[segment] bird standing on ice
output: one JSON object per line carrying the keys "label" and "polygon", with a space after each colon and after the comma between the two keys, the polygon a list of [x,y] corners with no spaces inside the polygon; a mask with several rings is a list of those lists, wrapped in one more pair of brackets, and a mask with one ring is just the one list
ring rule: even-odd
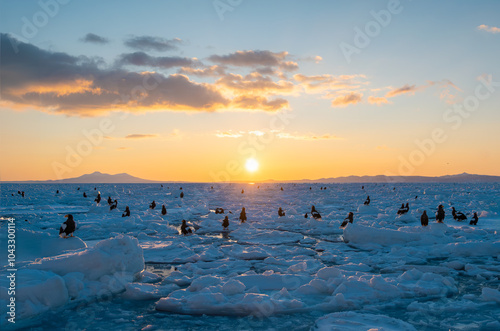
{"label": "bird standing on ice", "polygon": [[70,214],[64,216],[68,219],[61,225],[59,232],[59,235],[63,237],[64,238],[68,238],[68,236],[73,237],[73,234],[76,228],[76,225],[72,215]]}
{"label": "bird standing on ice", "polygon": [[320,213],[316,210],[314,204],[311,209],[311,214],[314,219],[321,219],[321,217]]}
{"label": "bird standing on ice", "polygon": [[101,196],[99,191],[98,194],[95,200],[94,201],[98,204],[99,204],[101,200]]}
{"label": "bird standing on ice", "polygon": [[457,212],[453,206],[452,209],[452,215],[454,219],[458,221],[467,220],[467,217],[461,212]]}
{"label": "bird standing on ice", "polygon": [[229,225],[229,220],[228,216],[225,216],[225,217],[222,222],[222,227],[223,225],[224,230],[228,230],[227,229]]}
{"label": "bird standing on ice", "polygon": [[351,212],[350,211],[347,217],[346,217],[340,227],[343,228],[349,223],[353,223],[353,213]]}
{"label": "bird standing on ice", "polygon": [[470,221],[470,225],[477,225],[478,219],[478,217],[477,212],[474,212],[474,214]]}
{"label": "bird standing on ice", "polygon": [[240,215],[239,220],[242,222],[240,223],[244,223],[247,219],[245,208],[246,207],[243,207],[241,212]]}
{"label": "bird standing on ice", "polygon": [[368,195],[365,201],[364,200],[364,205],[369,205],[370,203],[370,198]]}
{"label": "bird standing on ice", "polygon": [[167,211],[165,205],[162,205],[162,209],[161,213],[162,215],[166,215],[167,213]]}
{"label": "bird standing on ice", "polygon": [[443,206],[444,205],[439,205],[438,208],[438,210],[436,214],[436,221],[439,223],[443,223],[443,221],[445,217],[445,212]]}
{"label": "bird standing on ice", "polygon": [[422,215],[421,216],[421,225],[423,226],[427,226],[428,224],[428,215],[427,215],[425,210],[424,210]]}

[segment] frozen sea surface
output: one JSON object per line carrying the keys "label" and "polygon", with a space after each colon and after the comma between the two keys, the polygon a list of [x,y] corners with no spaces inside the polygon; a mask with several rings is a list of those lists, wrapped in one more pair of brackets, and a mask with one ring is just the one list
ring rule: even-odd
{"label": "frozen sea surface", "polygon": [[[0,263],[2,276],[8,272],[7,248],[8,218],[15,218],[16,232],[16,325],[7,322],[8,278],[0,278],[1,329],[138,330],[194,329],[209,330],[263,329],[312,330],[368,330],[373,327],[388,330],[500,330],[500,184],[363,184],[324,184],[165,184],[158,184],[0,184]],[[78,226],[73,239],[58,238],[58,229],[68,213],[72,213]],[[474,211],[479,215],[478,226],[452,220],[451,206],[471,217]],[[440,203],[446,212],[445,224],[437,224],[433,216]],[[183,218],[195,232],[189,236],[178,235]],[[350,211],[354,212],[354,223],[341,230],[340,225]],[[395,214],[401,204],[409,202],[410,212],[402,217]],[[323,219],[304,218],[313,204]],[[424,209],[429,216],[429,227],[420,227],[420,216]],[[242,206],[246,208],[248,221],[242,225],[238,220]],[[118,208],[110,212],[107,197],[118,200]],[[222,231],[222,219],[227,215],[230,221],[229,231]],[[126,205],[130,207],[131,217],[121,217]],[[99,191],[103,199],[99,205],[93,201]],[[286,216],[278,217],[278,207],[285,209]],[[219,207],[224,208],[224,216],[213,213]],[[372,199],[369,206],[362,205],[367,195]],[[161,205],[166,205],[168,215],[161,215]],[[157,205],[153,211],[147,207],[154,199]],[[18,192],[25,191],[24,199]]]}

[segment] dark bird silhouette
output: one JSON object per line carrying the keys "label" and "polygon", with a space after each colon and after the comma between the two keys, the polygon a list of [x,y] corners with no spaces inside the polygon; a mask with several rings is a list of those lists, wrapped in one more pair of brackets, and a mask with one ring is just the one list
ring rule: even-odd
{"label": "dark bird silhouette", "polygon": [[444,209],[442,205],[439,205],[436,214],[436,221],[439,223],[443,223],[443,221],[445,218],[445,213]]}
{"label": "dark bird silhouette", "polygon": [[308,218],[308,214],[307,212],[304,216],[304,218]]}
{"label": "dark bird silhouette", "polygon": [[316,210],[314,204],[311,209],[311,216],[315,219],[321,219],[321,217],[320,213]]}
{"label": "dark bird silhouette", "polygon": [[99,204],[101,200],[101,196],[99,191],[98,194],[95,200],[94,201],[98,204]]}
{"label": "dark bird silhouette", "polygon": [[224,214],[224,209],[222,208],[216,208],[215,210],[215,214]]}
{"label": "dark bird silhouette", "polygon": [[402,215],[408,213],[410,208],[409,209],[409,204],[407,203],[405,207],[404,202],[400,208],[397,213],[398,215]]}
{"label": "dark bird silhouette", "polygon": [[85,192],[83,192],[83,197],[86,198],[87,198],[87,196]]}
{"label": "dark bird silhouette", "polygon": [[184,197],[184,193],[182,191],[180,194],[180,198],[183,198]]}
{"label": "dark bird silhouette", "polygon": [[229,220],[228,216],[225,216],[225,217],[222,222],[222,225],[224,229],[225,231],[229,225]]}
{"label": "dark bird silhouette", "polygon": [[368,195],[364,203],[364,205],[369,205],[370,203],[370,198]]}
{"label": "dark bird silhouette", "polygon": [[474,212],[474,214],[470,221],[470,225],[477,225],[478,219],[478,217],[477,212]]}
{"label": "dark bird silhouette", "polygon": [[346,217],[340,227],[343,228],[345,228],[346,227],[348,223],[353,223],[353,213],[351,212],[350,211],[347,217]]}
{"label": "dark bird silhouette", "polygon": [[129,217],[130,215],[130,211],[129,206],[126,206],[125,211],[122,215],[122,217]]}
{"label": "dark bird silhouette", "polygon": [[428,215],[427,215],[425,210],[424,210],[422,215],[421,216],[421,225],[423,226],[427,226],[428,224]]}
{"label": "dark bird silhouette", "polygon": [[110,205],[114,202],[113,201],[109,195],[107,201],[108,205]]}
{"label": "dark bird silhouette", "polygon": [[150,204],[149,208],[151,209],[155,209],[156,205],[155,201],[153,200],[154,201]]}
{"label": "dark bird silhouette", "polygon": [[467,217],[461,212],[457,212],[453,206],[452,208],[452,215],[454,219],[455,220],[460,221],[467,220]]}
{"label": "dark bird silhouette", "polygon": [[280,217],[285,216],[285,213],[281,207],[279,207],[278,212],[278,214]]}
{"label": "dark bird silhouette", "polygon": [[245,207],[243,207],[239,217],[239,221],[240,219],[241,223],[245,223],[243,222],[247,221],[247,219]]}
{"label": "dark bird silhouette", "polygon": [[181,231],[181,232],[183,235],[187,235],[188,233],[192,233],[192,231],[187,225],[185,220],[182,220]]}
{"label": "dark bird silhouette", "polygon": [[115,198],[114,202],[110,205],[110,211],[116,209],[117,207],[118,202]]}
{"label": "dark bird silhouette", "polygon": [[244,191],[243,188],[241,192],[243,195]]}
{"label": "dark bird silhouette", "polygon": [[167,210],[165,206],[166,205],[162,205],[162,209],[161,213],[162,215],[166,215],[167,214]]}
{"label": "dark bird silhouette", "polygon": [[73,237],[73,234],[76,228],[76,225],[72,215],[70,214],[64,216],[68,219],[61,225],[59,232],[59,235],[63,237],[63,238],[67,238],[69,236]]}

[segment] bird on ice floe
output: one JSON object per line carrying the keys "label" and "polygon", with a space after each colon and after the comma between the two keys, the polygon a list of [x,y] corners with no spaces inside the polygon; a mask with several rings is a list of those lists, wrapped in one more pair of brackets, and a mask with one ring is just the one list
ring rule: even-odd
{"label": "bird on ice floe", "polygon": [[457,212],[453,206],[452,209],[452,215],[454,219],[458,221],[467,220],[467,217],[461,212]]}
{"label": "bird on ice floe", "polygon": [[343,228],[349,223],[353,223],[353,213],[351,212],[350,211],[347,217],[346,217],[340,227]]}
{"label": "bird on ice floe", "polygon": [[311,209],[311,216],[315,219],[321,219],[321,217],[320,213],[316,210],[314,204]]}
{"label": "bird on ice floe", "polygon": [[167,214],[167,210],[165,206],[166,205],[162,205],[162,209],[161,213],[162,215],[166,215]]}
{"label": "bird on ice floe", "polygon": [[428,224],[428,215],[427,215],[425,210],[424,210],[422,215],[421,216],[421,225],[423,226],[427,226]]}
{"label": "bird on ice floe", "polygon": [[470,225],[477,225],[478,219],[478,217],[477,212],[474,212],[474,214],[472,218],[471,217]]}
{"label": "bird on ice floe", "polygon": [[73,237],[73,234],[76,228],[76,226],[73,216],[73,215],[69,214],[64,216],[68,219],[61,225],[59,232],[60,237],[61,236],[63,235],[63,238],[68,238],[68,236]]}

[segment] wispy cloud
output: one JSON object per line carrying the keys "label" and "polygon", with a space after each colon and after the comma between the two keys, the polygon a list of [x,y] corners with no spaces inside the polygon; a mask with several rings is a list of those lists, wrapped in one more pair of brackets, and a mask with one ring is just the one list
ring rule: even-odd
{"label": "wispy cloud", "polygon": [[81,40],[81,41],[89,43],[101,44],[105,44],[109,43],[109,41],[108,39],[98,35],[92,33],[88,33],[88,34],[84,36]]}
{"label": "wispy cloud", "polygon": [[166,39],[158,37],[150,36],[135,36],[129,38],[125,40],[124,44],[129,47],[135,49],[145,51],[164,51],[173,50],[178,48],[182,41],[178,38],[170,39]]}
{"label": "wispy cloud", "polygon": [[225,55],[213,55],[209,57],[209,60],[218,64],[235,66],[246,67],[257,67],[261,66],[268,67],[278,67],[284,70],[289,71],[297,70],[299,65],[295,62],[287,60],[288,52],[281,52],[277,53],[266,50],[247,50],[245,51],[237,51],[233,53]]}
{"label": "wispy cloud", "polygon": [[482,30],[487,32],[497,34],[495,33],[500,33],[500,28],[492,26],[490,26],[482,24],[477,27],[478,30]]}
{"label": "wispy cloud", "polygon": [[196,59],[187,58],[181,57],[159,57],[151,56],[143,52],[136,52],[130,53],[122,54],[117,62],[122,65],[148,66],[153,67],[166,68],[188,66],[196,62]]}
{"label": "wispy cloud", "polygon": [[409,85],[407,84],[399,88],[392,89],[391,91],[387,92],[386,97],[387,98],[395,97],[395,96],[403,94],[414,94],[417,89],[416,85]]}
{"label": "wispy cloud", "polygon": [[273,130],[269,131],[263,130],[254,130],[234,132],[230,130],[228,131],[217,131],[215,134],[216,137],[223,138],[240,138],[246,136],[253,135],[258,137],[263,136],[267,134],[271,134],[275,136],[280,139],[284,139],[303,140],[307,141],[326,140],[340,140],[343,138],[330,134],[324,134],[320,135],[308,133],[304,134],[295,132],[293,133]]}
{"label": "wispy cloud", "polygon": [[361,102],[363,94],[355,92],[352,92],[345,95],[337,97],[338,98],[333,99],[331,103],[333,107],[345,107],[351,104],[356,104],[360,102]]}
{"label": "wispy cloud", "polygon": [[391,103],[385,97],[381,97],[369,96],[368,98],[368,102],[371,104],[382,105],[382,104],[386,104]]}
{"label": "wispy cloud", "polygon": [[215,135],[216,137],[223,138],[239,138],[243,136],[243,134],[238,132],[226,131],[221,131],[223,132],[218,131]]}
{"label": "wispy cloud", "polygon": [[151,138],[155,138],[159,136],[155,134],[130,134],[126,136],[125,135],[125,139],[140,139]]}
{"label": "wispy cloud", "polygon": [[343,139],[339,137],[334,135],[328,134],[319,135],[311,134],[303,134],[293,133],[279,132],[281,133],[277,133],[277,137],[283,139],[304,140],[308,141],[327,140],[341,140]]}

